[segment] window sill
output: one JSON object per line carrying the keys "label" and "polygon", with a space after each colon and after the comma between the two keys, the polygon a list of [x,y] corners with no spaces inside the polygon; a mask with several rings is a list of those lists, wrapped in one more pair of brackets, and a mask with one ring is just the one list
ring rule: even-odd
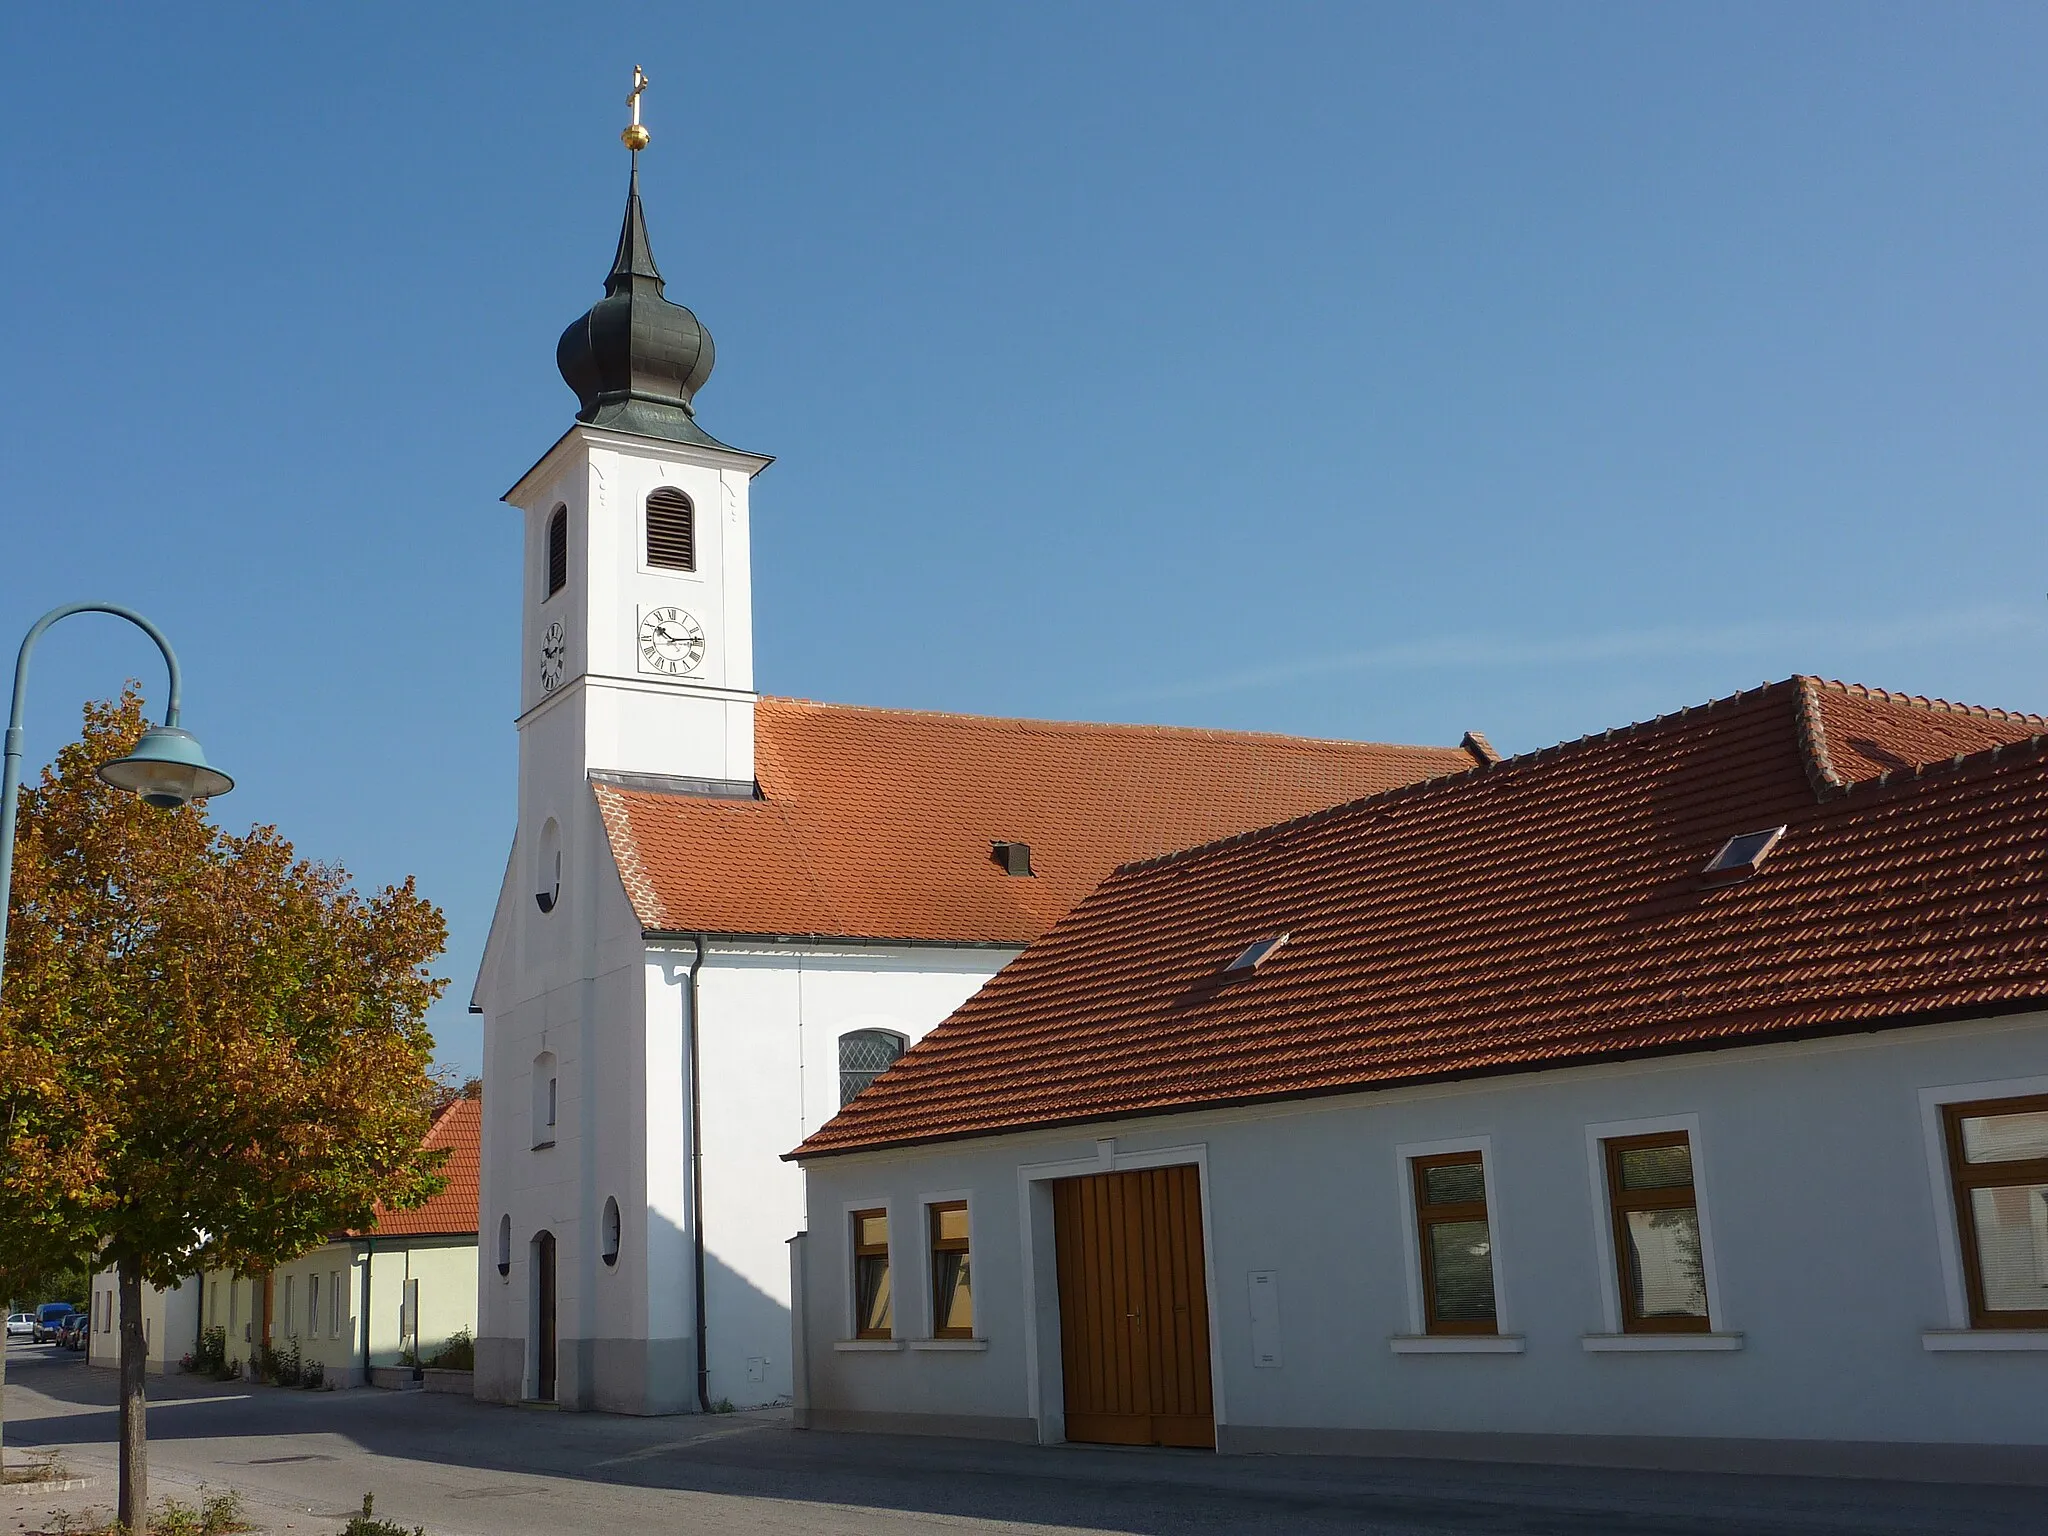
{"label": "window sill", "polygon": [[909,1349],[919,1352],[985,1352],[989,1346],[985,1338],[941,1338],[909,1341]]}
{"label": "window sill", "polygon": [[846,1339],[835,1341],[833,1348],[839,1352],[898,1352],[904,1349],[906,1341],[898,1339]]}
{"label": "window sill", "polygon": [[540,1150],[552,1148],[556,1144],[553,1138],[538,1142],[532,1144],[532,1150]]}
{"label": "window sill", "polygon": [[1519,1354],[1525,1351],[1525,1339],[1519,1335],[1447,1335],[1397,1335],[1388,1337],[1390,1350],[1397,1355],[1474,1354]]}
{"label": "window sill", "polygon": [[2048,1352],[2048,1329],[1970,1329],[1965,1330],[1929,1330],[1921,1334],[1923,1348],[1930,1352]]}
{"label": "window sill", "polygon": [[1681,1332],[1663,1333],[1646,1333],[1590,1334],[1582,1336],[1582,1347],[1588,1352],[1636,1353],[1683,1352],[1728,1352],[1744,1348],[1744,1335],[1740,1333],[1704,1332]]}

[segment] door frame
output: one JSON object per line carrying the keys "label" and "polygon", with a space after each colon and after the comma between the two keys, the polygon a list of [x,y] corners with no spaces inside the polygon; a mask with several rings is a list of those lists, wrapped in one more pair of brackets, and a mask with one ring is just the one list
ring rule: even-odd
{"label": "door frame", "polygon": [[1023,1261],[1024,1299],[1023,1313],[1028,1416],[1035,1422],[1039,1444],[1065,1443],[1064,1379],[1060,1345],[1056,1239],[1054,1233],[1051,1184],[1061,1179],[1189,1164],[1197,1169],[1203,1244],[1203,1276],[1208,1318],[1211,1389],[1215,1423],[1219,1431],[1227,1420],[1213,1225],[1207,1143],[1120,1151],[1116,1137],[1097,1138],[1094,1157],[1018,1166],[1018,1189]]}
{"label": "door frame", "polygon": [[[560,1239],[549,1229],[541,1229],[529,1240],[529,1350],[522,1395],[528,1401],[560,1401],[559,1333],[560,1315]],[[554,1359],[548,1359],[551,1346]]]}

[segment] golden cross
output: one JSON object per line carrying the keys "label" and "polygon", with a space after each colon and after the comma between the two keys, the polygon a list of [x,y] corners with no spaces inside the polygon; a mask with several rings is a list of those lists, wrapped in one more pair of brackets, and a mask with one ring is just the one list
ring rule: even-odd
{"label": "golden cross", "polygon": [[633,89],[626,100],[632,111],[632,123],[622,132],[622,140],[635,154],[647,145],[650,136],[640,122],[640,97],[650,82],[643,69],[635,64]]}

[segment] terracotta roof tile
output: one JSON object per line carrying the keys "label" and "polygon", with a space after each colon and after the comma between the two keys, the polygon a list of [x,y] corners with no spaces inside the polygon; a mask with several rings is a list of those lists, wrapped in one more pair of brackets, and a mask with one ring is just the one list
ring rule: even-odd
{"label": "terracotta roof tile", "polygon": [[[793,1154],[800,1157],[1205,1106],[1319,1094],[2048,1005],[2048,721],[1796,679],[1661,719],[1372,798],[1119,871]],[[1715,887],[1700,872],[1726,838],[1783,824],[1789,829],[1752,879]],[[1259,968],[1225,980],[1222,968],[1252,940],[1283,932],[1290,941]]]}
{"label": "terracotta roof tile", "polygon": [[429,1149],[447,1148],[449,1155],[440,1170],[448,1182],[443,1191],[419,1207],[401,1211],[380,1210],[370,1236],[473,1235],[479,1231],[480,1136],[482,1120],[481,1099],[456,1099],[438,1115],[423,1143]]}
{"label": "terracotta roof tile", "polygon": [[[719,799],[598,782],[593,785],[623,882],[645,929],[659,932],[800,935],[1022,944],[1038,936],[1118,865],[1474,764],[1471,751],[1172,728],[1062,723],[850,707],[764,698],[755,712],[758,800]],[[1007,876],[991,855],[997,840],[1029,843],[1032,877]]]}

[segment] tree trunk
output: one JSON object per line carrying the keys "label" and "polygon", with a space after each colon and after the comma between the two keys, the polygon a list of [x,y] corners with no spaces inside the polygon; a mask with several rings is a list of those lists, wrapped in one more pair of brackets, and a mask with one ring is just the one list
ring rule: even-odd
{"label": "tree trunk", "polygon": [[145,1402],[146,1343],[143,1324],[141,1275],[133,1259],[123,1258],[118,1265],[120,1359],[119,1457],[118,1520],[126,1531],[138,1534],[147,1530],[147,1480]]}
{"label": "tree trunk", "polygon": [[0,1484],[4,1484],[5,1474],[5,1446],[4,1439],[5,1417],[5,1362],[6,1350],[11,1341],[11,1337],[0,1339]]}

